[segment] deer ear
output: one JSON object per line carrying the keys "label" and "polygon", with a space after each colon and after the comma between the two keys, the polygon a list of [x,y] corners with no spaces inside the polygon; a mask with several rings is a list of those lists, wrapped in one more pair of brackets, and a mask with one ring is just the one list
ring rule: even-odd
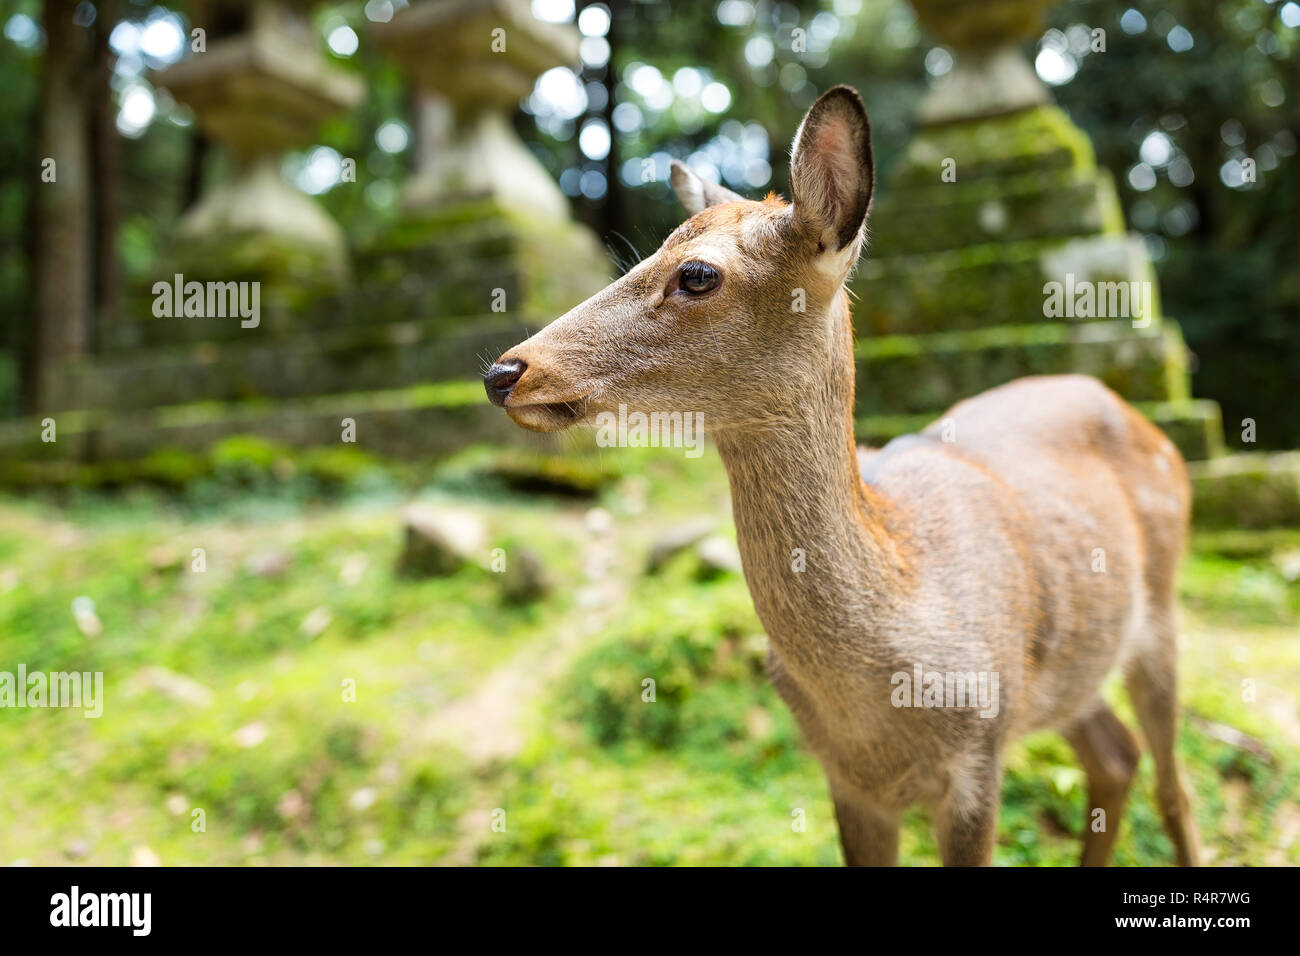
{"label": "deer ear", "polygon": [[869,122],[862,100],[856,90],[846,86],[835,86],[815,101],[802,123],[793,144],[790,176],[795,220],[818,238],[822,250],[837,252],[856,243],[860,236],[873,190],[874,175]]}
{"label": "deer ear", "polygon": [[689,216],[693,216],[707,207],[727,202],[742,201],[743,197],[722,186],[703,179],[682,162],[674,159],[670,161],[670,180],[672,187]]}

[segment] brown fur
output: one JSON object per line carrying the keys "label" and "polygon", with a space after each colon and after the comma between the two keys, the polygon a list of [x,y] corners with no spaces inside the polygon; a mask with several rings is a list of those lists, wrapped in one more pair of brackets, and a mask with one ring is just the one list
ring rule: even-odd
{"label": "brown fur", "polygon": [[[1190,497],[1183,461],[1162,433],[1099,382],[1078,375],[1021,379],[959,404],[920,435],[881,450],[857,450],[853,440],[853,352],[845,278],[857,257],[871,186],[869,131],[857,94],[838,87],[819,100],[800,129],[792,164],[793,204],[748,202],[675,168],[674,184],[694,214],[655,253],[624,277],[502,357],[527,363],[504,406],[517,423],[541,430],[557,430],[622,404],[645,411],[704,411],[730,478],[739,549],[755,606],[771,640],[770,674],[828,775],[848,863],[895,863],[899,815],[914,802],[932,806],[945,864],[990,863],[999,798],[1000,755],[1007,740],[1041,727],[1063,731],[1076,750],[1089,777],[1089,807],[1106,811],[1103,832],[1085,821],[1083,863],[1104,863],[1115,838],[1138,754],[1134,740],[1098,695],[1104,677],[1121,667],[1156,765],[1160,806],[1180,863],[1196,862],[1196,834],[1175,763],[1176,572],[1186,533]],[[982,718],[973,707],[901,708],[891,704],[892,678],[919,663],[926,671],[997,673],[998,716]],[[687,296],[674,285],[682,262],[706,260],[723,276],[717,289]],[[806,293],[807,312],[790,308],[795,289]],[[1095,548],[1105,551],[1105,571],[1094,570]]]}

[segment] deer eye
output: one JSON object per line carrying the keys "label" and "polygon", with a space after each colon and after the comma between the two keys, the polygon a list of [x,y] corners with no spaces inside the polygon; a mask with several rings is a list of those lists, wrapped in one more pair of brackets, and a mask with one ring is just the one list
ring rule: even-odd
{"label": "deer eye", "polygon": [[709,291],[716,287],[719,281],[719,274],[713,266],[700,261],[688,261],[681,267],[680,276],[680,288],[692,294],[701,294]]}

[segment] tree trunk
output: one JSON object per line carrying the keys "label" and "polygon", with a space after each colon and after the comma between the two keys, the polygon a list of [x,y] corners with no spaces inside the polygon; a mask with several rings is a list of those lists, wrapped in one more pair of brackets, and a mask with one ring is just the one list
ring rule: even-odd
{"label": "tree trunk", "polygon": [[34,267],[36,295],[34,346],[34,394],[37,414],[68,403],[67,383],[52,373],[55,363],[80,356],[86,351],[93,298],[91,242],[92,213],[87,68],[88,31],[72,22],[76,4],[70,0],[48,0],[44,9],[44,27],[47,41],[40,97],[38,151],[41,167],[31,172],[36,183],[37,237]]}
{"label": "tree trunk", "polygon": [[112,326],[121,292],[117,240],[120,218],[118,189],[120,165],[120,141],[115,122],[116,113],[110,84],[114,58],[108,43],[109,34],[121,17],[121,0],[100,0],[93,32],[93,47],[91,57],[92,109],[91,122],[93,133],[91,156],[93,218],[94,282],[92,314],[86,344],[88,352],[98,352],[102,329]]}

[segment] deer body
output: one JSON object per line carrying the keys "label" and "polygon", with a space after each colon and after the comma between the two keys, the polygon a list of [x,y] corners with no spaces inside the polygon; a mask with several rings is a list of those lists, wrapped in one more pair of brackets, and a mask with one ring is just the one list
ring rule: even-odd
{"label": "deer body", "polygon": [[[940,423],[880,450],[858,450],[854,444],[852,332],[844,281],[859,252],[872,181],[869,132],[858,94],[840,86],[815,103],[798,134],[791,171],[794,204],[748,202],[677,167],[673,183],[692,216],[654,257],[499,360],[487,376],[488,393],[520,424],[540,430],[562,429],[615,402],[652,410],[704,408],[731,483],[734,516],[746,580],[771,644],[769,673],[827,774],[848,863],[895,863],[900,812],[917,801],[931,806],[945,864],[990,863],[999,801],[1000,754],[1006,742],[1033,729],[1054,728],[1068,736],[1089,776],[1084,863],[1106,862],[1138,758],[1135,741],[1098,695],[1105,676],[1120,666],[1156,761],[1160,809],[1180,863],[1195,862],[1196,837],[1173,757],[1175,726],[1175,577],[1187,526],[1189,494],[1182,458],[1159,431],[1103,385],[1078,375],[1018,380],[956,405]],[[922,675],[980,676],[995,693],[979,707],[900,694],[900,685]],[[791,289],[805,292],[808,312],[790,314]]]}

